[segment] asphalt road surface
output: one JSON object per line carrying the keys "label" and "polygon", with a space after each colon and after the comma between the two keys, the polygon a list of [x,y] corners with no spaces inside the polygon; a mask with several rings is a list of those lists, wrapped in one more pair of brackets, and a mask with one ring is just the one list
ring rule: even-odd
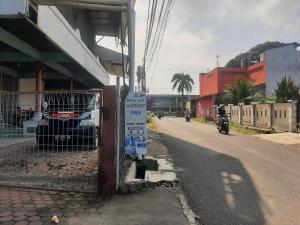
{"label": "asphalt road surface", "polygon": [[158,123],[158,129],[161,134],[163,142],[167,146],[175,164],[178,176],[191,207],[201,218],[204,225],[261,225],[265,224],[280,225],[300,225],[300,150],[233,132],[229,136],[218,133],[215,126],[193,122],[189,123],[185,122],[183,118],[168,118],[164,117]]}

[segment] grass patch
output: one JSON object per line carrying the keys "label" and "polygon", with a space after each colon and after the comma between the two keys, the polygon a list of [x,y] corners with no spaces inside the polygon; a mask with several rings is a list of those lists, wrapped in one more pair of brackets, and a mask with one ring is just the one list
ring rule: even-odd
{"label": "grass patch", "polygon": [[195,117],[197,118],[192,118],[192,120],[196,122],[203,123],[215,124],[216,123],[212,120],[208,119],[204,117]]}
{"label": "grass patch", "polygon": [[156,129],[155,117],[154,116],[152,113],[147,113],[147,127],[150,129]]}
{"label": "grass patch", "polygon": [[240,133],[249,135],[253,135],[261,133],[262,132],[260,132],[257,130],[245,127],[241,127],[241,126],[235,124],[231,124],[230,126],[230,130],[232,130]]}
{"label": "grass patch", "polygon": [[156,130],[157,127],[155,122],[153,119],[153,122],[149,123],[147,123],[147,128],[150,129]]}

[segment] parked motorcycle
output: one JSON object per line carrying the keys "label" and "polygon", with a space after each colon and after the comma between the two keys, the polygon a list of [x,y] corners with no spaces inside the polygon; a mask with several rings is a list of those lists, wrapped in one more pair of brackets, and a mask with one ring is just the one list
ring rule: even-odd
{"label": "parked motorcycle", "polygon": [[217,124],[217,128],[220,133],[225,133],[227,136],[229,133],[229,127],[230,123],[228,117],[226,116],[224,116],[220,118]]}

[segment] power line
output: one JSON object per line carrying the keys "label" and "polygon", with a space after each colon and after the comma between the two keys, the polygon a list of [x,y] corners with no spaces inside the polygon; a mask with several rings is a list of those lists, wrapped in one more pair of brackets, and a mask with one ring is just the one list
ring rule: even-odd
{"label": "power line", "polygon": [[[148,6],[147,19],[146,32],[145,45],[143,63],[143,67],[145,71],[148,71],[152,64],[154,58],[156,58],[154,67],[156,68],[158,61],[161,46],[162,42],[166,29],[169,19],[173,4],[175,0],[149,0]],[[150,85],[151,87],[152,82],[156,69],[155,69],[151,76],[151,80]],[[158,8],[160,8],[159,12],[157,17],[157,12]]]}

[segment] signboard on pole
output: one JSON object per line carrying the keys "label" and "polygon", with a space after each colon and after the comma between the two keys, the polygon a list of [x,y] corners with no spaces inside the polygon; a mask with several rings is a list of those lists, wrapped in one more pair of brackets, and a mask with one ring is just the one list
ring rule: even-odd
{"label": "signboard on pole", "polygon": [[137,93],[130,91],[127,96],[125,102],[125,150],[127,154],[132,155],[147,155],[147,134],[146,111],[146,93],[142,92]]}

